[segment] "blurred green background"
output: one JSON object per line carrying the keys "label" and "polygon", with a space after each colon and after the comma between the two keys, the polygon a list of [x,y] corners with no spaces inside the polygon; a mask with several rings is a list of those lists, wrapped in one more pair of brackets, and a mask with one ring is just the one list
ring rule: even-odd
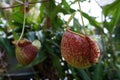
{"label": "blurred green background", "polygon": [[[99,16],[101,20],[101,21],[97,20],[97,17],[95,17],[91,14],[84,12],[84,8],[82,8],[83,12],[82,13],[84,18],[87,23],[85,23],[85,28],[88,34],[94,38],[98,43],[100,47],[101,51],[101,57],[99,63],[95,64],[90,67],[86,69],[78,69],[73,67],[68,64],[62,59],[60,50],[60,46],[62,35],[65,29],[65,26],[69,17],[72,13],[76,12],[77,17],[74,17],[69,25],[72,29],[74,31],[80,33],[84,33],[83,28],[83,26],[80,21],[78,17],[80,17],[79,13],[78,4],[77,4],[78,0],[26,0],[30,5],[26,4],[27,15],[26,16],[25,31],[23,37],[28,39],[31,41],[38,39],[41,43],[41,48],[38,53],[35,59],[30,65],[26,66],[21,66],[17,61],[15,55],[15,47],[12,43],[13,40],[17,40],[19,37],[22,31],[24,11],[24,2],[25,0],[0,0],[0,80],[46,80],[44,79],[53,80],[120,80],[120,22],[120,1],[118,0],[113,0],[114,2],[107,4],[107,2],[105,5],[101,5],[101,3],[104,3],[104,0],[84,0],[80,0],[81,4],[85,3],[86,2],[90,4],[91,4],[92,1],[95,1],[101,10],[101,12]],[[89,6],[85,5],[86,9],[90,10]],[[74,8],[70,7],[73,5],[77,5]],[[109,0],[105,0],[105,1],[111,1]]]}

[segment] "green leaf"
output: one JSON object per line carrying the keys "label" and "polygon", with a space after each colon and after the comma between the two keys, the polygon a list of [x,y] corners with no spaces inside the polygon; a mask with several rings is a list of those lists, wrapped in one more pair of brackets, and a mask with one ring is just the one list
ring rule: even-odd
{"label": "green leaf", "polygon": [[103,72],[101,63],[98,63],[95,67],[94,73],[93,80],[103,80],[102,77],[103,79],[102,75],[102,71]]}
{"label": "green leaf", "polygon": [[51,13],[50,18],[53,20],[60,11],[61,7],[61,4],[60,4],[54,8]]}
{"label": "green leaf", "polygon": [[115,1],[111,4],[107,5],[103,7],[103,13],[105,16],[106,17],[111,17],[109,18],[110,20],[111,21],[106,21],[105,20],[104,25],[111,34],[115,28],[115,27],[117,23],[120,18],[120,1],[118,0],[117,0]]}
{"label": "green leaf", "polygon": [[14,11],[11,17],[13,18],[11,19],[18,23],[22,24],[23,23],[23,19],[24,15],[23,17],[24,14],[21,12],[20,12],[18,8],[15,10],[15,13]]}
{"label": "green leaf", "polygon": [[65,1],[67,0],[62,0],[62,3],[65,10],[67,10],[68,13],[70,13],[70,5]]}
{"label": "green leaf", "polygon": [[63,78],[64,74],[64,73],[61,66],[60,58],[56,55],[51,55],[52,60],[53,64],[54,67],[58,70],[59,74],[59,76]]}
{"label": "green leaf", "polygon": [[74,68],[68,64],[68,66],[72,72],[72,75],[76,78],[74,79],[79,80],[79,78],[77,76],[77,72],[75,70],[75,68]]}
{"label": "green leaf", "polygon": [[49,1],[44,3],[42,3],[43,8],[44,6],[44,12],[47,16],[51,16],[51,14],[56,7],[55,2],[54,4],[54,0]]}
{"label": "green leaf", "polygon": [[120,30],[119,23],[118,25],[115,29],[113,35],[114,33],[115,37],[113,37],[113,40],[115,48],[116,51],[120,51]]}
{"label": "green leaf", "polygon": [[6,52],[10,55],[15,55],[14,52],[14,48],[13,50],[12,46],[7,38],[4,38],[0,37],[0,48],[1,46],[4,50],[5,49]]}
{"label": "green leaf", "polygon": [[60,60],[59,56],[58,56],[54,53],[54,49],[50,49],[52,48],[50,46],[46,46],[45,44],[45,47],[48,53],[51,57],[53,64],[54,67],[58,70],[59,74],[59,76],[63,78],[64,74],[63,70],[62,69]]}
{"label": "green leaf", "polygon": [[73,27],[72,27],[75,32],[80,33],[81,29],[81,26],[79,22],[76,18],[73,18]]}
{"label": "green leaf", "polygon": [[101,23],[98,22],[94,19],[96,18],[94,18],[91,16],[90,16],[87,14],[83,12],[82,11],[82,15],[87,19],[88,19],[89,23],[95,27],[101,29]]}
{"label": "green leaf", "polygon": [[69,3],[65,1],[67,0],[62,0],[62,6],[63,6],[60,12],[62,12],[64,14],[69,14],[75,12],[75,10],[70,7],[72,5],[68,4]]}
{"label": "green leaf", "polygon": [[12,32],[12,33],[14,40],[18,40],[19,38],[19,37],[15,31]]}
{"label": "green leaf", "polygon": [[79,72],[78,70],[79,74],[83,79],[84,80],[91,80],[87,73],[83,70],[79,70]]}
{"label": "green leaf", "polygon": [[116,9],[117,11],[120,7],[120,1],[119,0],[115,0],[112,4],[109,4],[103,7],[103,12],[106,17],[108,14],[113,14]]}

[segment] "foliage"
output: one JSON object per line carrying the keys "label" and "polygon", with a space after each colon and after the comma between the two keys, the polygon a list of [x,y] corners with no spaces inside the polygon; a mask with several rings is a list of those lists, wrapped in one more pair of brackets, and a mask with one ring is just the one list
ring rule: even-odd
{"label": "foliage", "polygon": [[[62,80],[66,78],[69,80],[74,80],[72,79],[79,80],[120,80],[120,56],[119,58],[120,51],[119,53],[120,47],[120,23],[119,25],[120,17],[120,11],[119,13],[120,7],[120,1],[118,0],[114,0],[116,1],[112,3],[103,7],[102,9],[103,11],[103,15],[105,18],[102,22],[98,22],[95,18],[88,14],[89,13],[82,12],[83,16],[89,21],[89,25],[85,26],[87,27],[85,28],[91,36],[93,35],[98,36],[98,43],[100,44],[101,48],[101,58],[98,64],[94,64],[92,67],[85,69],[77,69],[73,67],[68,64],[62,59],[60,50],[60,46],[62,35],[64,31],[66,22],[65,20],[61,18],[61,13],[63,16],[72,14],[75,12],[79,12],[79,10],[77,11],[71,8],[72,4],[77,2],[77,0],[71,0],[68,4],[67,0],[59,0],[62,2],[58,2],[57,0],[44,0],[37,4],[33,4],[29,5],[26,9],[28,10],[26,17],[26,22],[24,35],[23,37],[28,39],[32,41],[36,39],[40,40],[42,46],[38,53],[37,57],[35,59],[30,65],[26,66],[21,66],[21,65],[17,63],[14,67],[16,69],[33,68],[35,72],[36,71],[39,71],[39,78],[45,79],[46,78],[58,80],[56,79],[62,79]],[[8,56],[9,57],[13,56],[15,58],[14,46],[12,43],[13,40],[17,40],[19,37],[22,31],[24,10],[23,5],[21,6],[16,6],[18,7],[4,9],[0,8],[0,47],[2,47],[6,52]],[[73,24],[74,25],[70,26],[74,31],[78,32],[82,32],[83,28],[82,24],[80,24],[79,20],[74,17],[73,20]],[[91,30],[87,29],[91,26],[95,27],[91,34]],[[20,3],[18,2],[13,2],[12,5],[17,5]],[[36,2],[41,0],[30,0],[30,2]],[[11,0],[5,0],[7,1],[6,5],[7,4],[11,3],[9,1]],[[88,0],[86,0],[81,0],[81,2],[84,2]],[[105,28],[107,31],[109,32],[105,32]]]}

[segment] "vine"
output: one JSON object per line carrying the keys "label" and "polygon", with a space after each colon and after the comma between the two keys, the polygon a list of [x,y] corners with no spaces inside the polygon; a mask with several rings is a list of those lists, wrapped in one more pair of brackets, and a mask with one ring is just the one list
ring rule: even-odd
{"label": "vine", "polygon": [[[24,16],[23,25],[22,32],[18,40],[18,43],[22,38],[24,33],[25,27],[26,20],[25,22],[26,18],[26,5],[25,3],[24,6]],[[26,4],[26,0],[25,1]]]}
{"label": "vine", "polygon": [[85,35],[87,35],[87,31],[86,31],[84,22],[83,17],[82,11],[81,7],[80,0],[78,0],[78,4],[80,12],[80,16],[81,18],[84,31]]}
{"label": "vine", "polygon": [[[80,2],[80,0],[78,0],[78,4],[80,13],[80,17],[81,17],[83,27],[85,35],[87,35],[87,31],[86,31],[84,22],[82,12]],[[73,13],[72,13],[68,20],[66,24],[66,26],[67,28],[70,22],[73,18],[75,16],[75,12]]]}

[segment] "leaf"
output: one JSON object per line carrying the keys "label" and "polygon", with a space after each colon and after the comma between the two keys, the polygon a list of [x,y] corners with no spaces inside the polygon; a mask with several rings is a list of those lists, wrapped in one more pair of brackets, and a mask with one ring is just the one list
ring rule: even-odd
{"label": "leaf", "polygon": [[61,66],[60,58],[54,53],[54,48],[53,50],[50,46],[46,46],[45,44],[45,47],[47,51],[47,52],[50,56],[52,60],[53,64],[53,65],[58,71],[59,72],[59,76],[63,78],[64,74],[64,73]]}
{"label": "leaf", "polygon": [[81,26],[79,22],[76,18],[73,18],[73,27],[71,27],[75,30],[73,31],[80,33],[81,29]]}
{"label": "leaf", "polygon": [[77,72],[75,70],[75,68],[74,68],[68,64],[68,66],[72,72],[72,74],[75,78],[75,80],[79,80],[79,78],[77,76]]}
{"label": "leaf", "polygon": [[7,38],[4,38],[0,37],[0,48],[1,46],[4,50],[5,49],[6,52],[10,55],[15,55],[14,52],[14,48],[13,50],[12,46]]}
{"label": "leaf", "polygon": [[15,31],[12,32],[12,33],[14,40],[18,40],[19,38],[19,37]]}
{"label": "leaf", "polygon": [[118,0],[115,1],[111,4],[107,5],[103,7],[103,13],[105,16],[106,17],[111,17],[109,22],[105,21],[104,24],[104,25],[110,33],[112,33],[117,23],[120,18],[120,1]]}
{"label": "leaf", "polygon": [[61,4],[60,4],[54,8],[51,13],[50,18],[53,20],[58,13],[59,13],[61,8]]}
{"label": "leaf", "polygon": [[119,0],[115,0],[112,4],[109,4],[103,7],[103,12],[106,17],[108,14],[111,14],[115,12],[113,11],[117,9],[117,11],[119,7],[120,9],[119,5],[120,7],[120,1]]}
{"label": "leaf", "polygon": [[90,16],[86,13],[82,12],[82,14],[87,20],[88,18],[89,23],[95,27],[101,29],[100,25],[101,27],[101,23],[98,22],[95,20],[96,19]]}
{"label": "leaf", "polygon": [[102,75],[102,71],[103,72],[101,63],[98,63],[95,67],[93,80],[103,80],[102,77],[103,79]]}
{"label": "leaf", "polygon": [[65,10],[67,10],[68,14],[70,11],[70,5],[65,1],[67,0],[62,0],[62,3]]}
{"label": "leaf", "polygon": [[19,11],[19,8],[15,9],[15,12],[13,12],[12,16],[11,16],[14,21],[21,24],[23,23],[23,17],[24,17],[22,12]]}
{"label": "leaf", "polygon": [[115,48],[116,51],[120,51],[120,30],[119,23],[118,25],[115,29],[113,34],[115,35],[113,38],[113,40]]}
{"label": "leaf", "polygon": [[52,20],[52,26],[54,31],[58,31],[63,25],[63,21],[59,18],[55,18],[53,22]]}
{"label": "leaf", "polygon": [[63,6],[60,12],[62,12],[64,14],[69,14],[74,12],[76,11],[69,6],[71,5],[67,3],[66,0],[62,0],[62,6]]}
{"label": "leaf", "polygon": [[79,74],[83,79],[84,80],[91,80],[87,73],[83,70],[79,70],[79,72],[78,70]]}
{"label": "leaf", "polygon": [[59,57],[56,55],[51,55],[52,59],[53,65],[58,71],[59,72],[59,76],[63,78],[64,74],[63,70],[62,69],[61,63]]}
{"label": "leaf", "polygon": [[53,0],[43,3],[42,4],[43,7],[45,12],[46,16],[49,16],[50,18],[51,14],[56,7],[56,6]]}

